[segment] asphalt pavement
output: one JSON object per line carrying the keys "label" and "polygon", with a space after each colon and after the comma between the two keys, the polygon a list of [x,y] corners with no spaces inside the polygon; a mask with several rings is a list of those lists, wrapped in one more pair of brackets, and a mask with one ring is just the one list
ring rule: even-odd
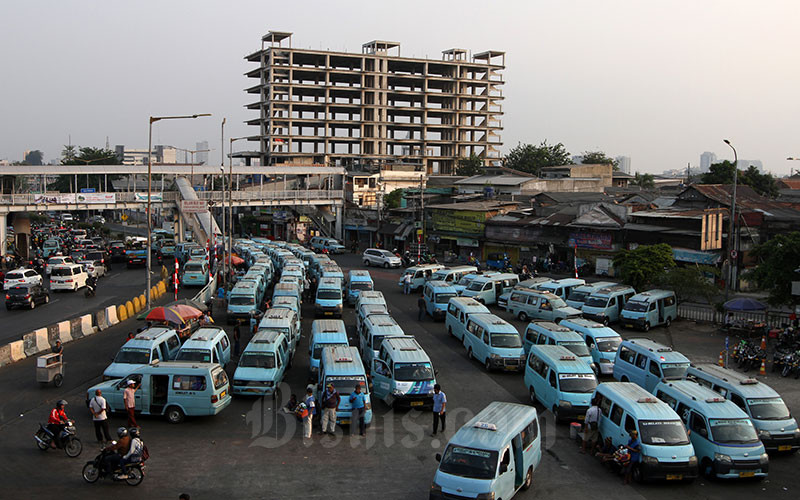
{"label": "asphalt pavement", "polygon": [[[33,359],[0,368],[0,474],[3,498],[59,497],[79,498],[177,498],[182,491],[190,493],[193,499],[220,498],[270,498],[293,499],[353,497],[408,500],[426,498],[437,464],[434,459],[458,427],[493,400],[529,403],[521,374],[488,373],[477,362],[469,361],[461,344],[446,334],[443,322],[416,321],[418,295],[404,296],[396,284],[400,270],[370,269],[377,288],[385,293],[393,315],[407,333],[414,335],[425,349],[438,372],[437,378],[448,398],[448,427],[444,436],[430,437],[431,416],[429,412],[389,410],[382,401],[372,400],[375,416],[365,438],[345,436],[340,429],[336,437],[315,435],[310,443],[303,443],[295,418],[276,409],[280,406],[271,399],[235,398],[228,408],[215,417],[189,418],[177,427],[156,416],[138,419],[151,455],[143,483],[137,487],[103,481],[90,486],[81,479],[82,465],[95,456],[94,434],[84,402],[86,389],[99,380],[101,373],[135,323],[129,322],[68,345],[65,350],[68,367],[63,388],[41,388],[34,381]],[[568,425],[555,425],[541,407],[544,458],[535,473],[533,489],[514,498],[590,498],[624,495],[626,499],[718,499],[796,496],[798,487],[793,478],[800,460],[796,455],[772,458],[769,480],[761,482],[712,482],[700,478],[692,484],[654,484],[626,486],[595,459],[578,453],[579,445],[569,439]],[[38,423],[45,420],[53,401],[62,398],[69,400],[68,413],[75,418],[85,449],[79,458],[69,459],[62,452],[38,451],[32,437]],[[647,336],[673,345],[696,362],[715,361],[723,338],[711,329],[688,322],[675,322],[670,329],[654,328]],[[303,335],[281,396],[285,400],[290,393],[302,394],[308,382],[308,339],[314,306],[304,303]],[[800,408],[800,381],[770,377],[766,381],[781,392],[790,407]],[[343,268],[363,266],[355,255],[336,256]],[[344,319],[351,336],[355,334],[353,309],[345,308]],[[119,414],[111,419],[112,429],[125,422]],[[224,314],[215,310],[215,319],[224,326]],[[643,336],[640,332],[622,331],[623,336]],[[524,325],[500,311],[519,328]],[[235,367],[235,360],[226,368],[231,375]],[[242,340],[243,347],[250,338],[249,333]]]}

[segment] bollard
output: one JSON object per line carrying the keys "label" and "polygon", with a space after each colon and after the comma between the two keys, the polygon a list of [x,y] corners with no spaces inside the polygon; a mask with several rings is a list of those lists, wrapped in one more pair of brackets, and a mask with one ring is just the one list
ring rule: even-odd
{"label": "bollard", "polygon": [[160,295],[156,286],[152,286],[150,291],[151,299],[157,299]]}
{"label": "bollard", "polygon": [[125,303],[125,306],[128,318],[132,318],[134,315],[134,308],[133,304],[130,300]]}
{"label": "bollard", "polygon": [[145,294],[140,294],[139,298],[138,296],[141,305],[143,309],[147,306],[147,302]]}
{"label": "bollard", "polygon": [[159,281],[158,286],[159,293],[162,294],[166,293],[166,286],[164,281],[162,280],[163,281]]}
{"label": "bollard", "polygon": [[117,318],[120,322],[123,321],[127,320],[128,316],[127,311],[127,309],[125,305],[119,305],[117,309]]}
{"label": "bollard", "polygon": [[140,300],[138,296],[135,296],[132,301],[133,305],[134,312],[137,313],[141,311],[142,306]]}

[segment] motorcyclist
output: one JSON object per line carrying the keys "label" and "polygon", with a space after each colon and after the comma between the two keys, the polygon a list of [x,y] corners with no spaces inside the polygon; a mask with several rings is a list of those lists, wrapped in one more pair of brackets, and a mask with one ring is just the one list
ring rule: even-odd
{"label": "motorcyclist", "polygon": [[51,411],[48,421],[47,429],[54,434],[54,441],[50,444],[55,448],[62,448],[61,438],[61,434],[69,421],[64,408],[68,403],[62,399],[57,402],[55,407]]}
{"label": "motorcyclist", "polygon": [[129,452],[131,445],[131,438],[128,429],[124,427],[117,428],[118,440],[102,450],[112,452],[105,457],[103,465],[107,473],[115,471],[120,465],[123,456]]}
{"label": "motorcyclist", "polygon": [[120,464],[123,474],[125,474],[125,467],[130,464],[141,462],[144,446],[143,442],[140,437],[139,429],[134,427],[129,430],[130,444],[126,453],[122,458]]}
{"label": "motorcyclist", "polygon": [[89,276],[86,280],[86,286],[90,288],[93,292],[96,292],[97,284],[97,278],[94,276]]}

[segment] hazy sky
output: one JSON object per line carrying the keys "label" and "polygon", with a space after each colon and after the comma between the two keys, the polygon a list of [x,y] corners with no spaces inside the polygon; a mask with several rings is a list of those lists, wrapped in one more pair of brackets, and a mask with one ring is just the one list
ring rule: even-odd
{"label": "hazy sky", "polygon": [[785,161],[786,156],[800,156],[800,0],[625,0],[415,1],[393,2],[308,1],[304,2],[180,0],[5,1],[0,32],[0,125],[0,157],[18,161],[26,149],[42,149],[47,159],[56,158],[71,134],[72,143],[83,146],[123,145],[146,148],[148,115],[212,113],[212,118],[157,123],[153,141],[193,150],[197,140],[210,141],[212,164],[220,160],[220,121],[227,116],[226,137],[252,134],[257,130],[242,123],[257,114],[242,107],[256,98],[242,90],[255,83],[242,75],[255,66],[242,58],[260,47],[260,37],[269,30],[294,31],[294,46],[360,52],[362,43],[375,39],[400,41],[403,56],[441,58],[441,50],[459,46],[476,52],[489,49],[506,51],[503,150],[522,142],[563,142],[572,154],[599,149],[611,155],[630,155],[633,170],[656,172],[698,164],[702,151],[712,151],[724,159],[732,155],[721,139],[730,138],[742,159],[761,159],[768,170],[782,175],[800,163]]}

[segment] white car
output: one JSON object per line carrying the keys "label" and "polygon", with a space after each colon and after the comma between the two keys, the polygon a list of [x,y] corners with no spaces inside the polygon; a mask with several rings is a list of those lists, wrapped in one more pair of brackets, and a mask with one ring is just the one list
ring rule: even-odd
{"label": "white car", "polygon": [[385,268],[396,267],[400,267],[402,263],[401,259],[388,250],[371,248],[364,251],[363,256],[363,261],[365,266],[381,266]]}
{"label": "white car", "polygon": [[4,290],[8,290],[9,288],[17,286],[36,285],[41,285],[43,281],[41,276],[35,271],[31,269],[20,268],[10,272],[5,275],[4,284]]}
{"label": "white car", "polygon": [[50,284],[51,291],[62,290],[69,290],[76,291],[80,288],[84,287],[88,278],[88,274],[81,264],[65,264],[64,265],[54,266],[51,271]]}
{"label": "white car", "polygon": [[83,266],[88,276],[99,278],[106,275],[106,269],[102,262],[98,260],[81,260],[77,263]]}
{"label": "white car", "polygon": [[49,258],[46,263],[45,268],[45,274],[50,275],[53,267],[57,265],[71,264],[74,263],[72,257],[66,256],[55,256]]}

